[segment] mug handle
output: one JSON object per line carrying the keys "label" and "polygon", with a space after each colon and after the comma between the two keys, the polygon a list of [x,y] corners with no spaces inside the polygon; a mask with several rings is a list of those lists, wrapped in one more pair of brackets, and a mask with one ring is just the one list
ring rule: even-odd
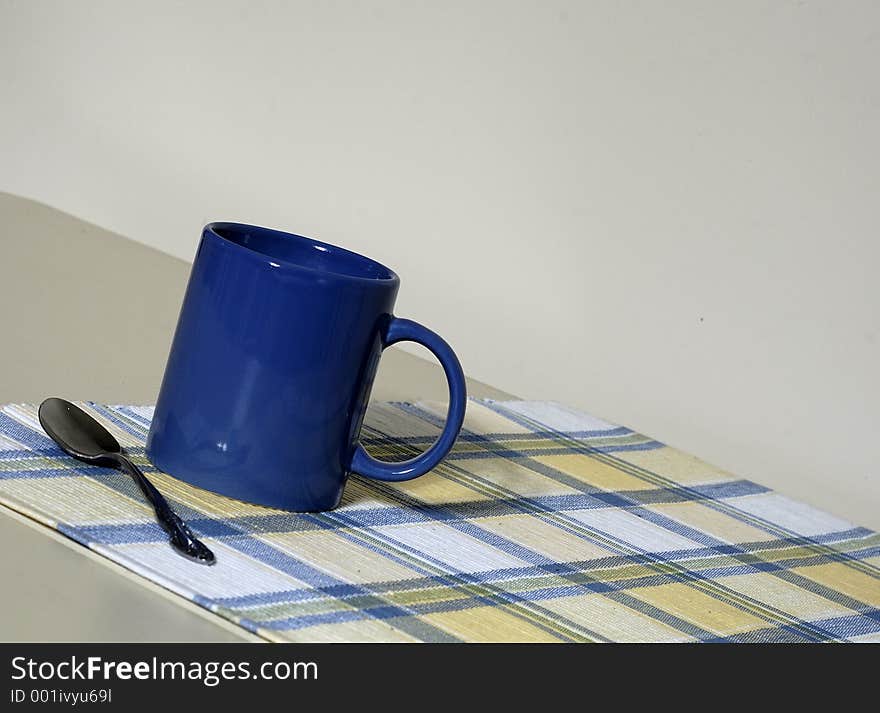
{"label": "mug handle", "polygon": [[437,465],[447,454],[452,447],[463,423],[467,397],[465,379],[460,363],[448,343],[434,332],[411,320],[392,317],[382,334],[383,349],[398,342],[408,340],[421,344],[432,352],[443,367],[449,385],[449,404],[445,426],[435,443],[423,453],[409,460],[398,462],[389,462],[377,460],[368,454],[362,444],[358,443],[352,458],[350,470],[363,476],[384,481],[405,481],[421,476]]}

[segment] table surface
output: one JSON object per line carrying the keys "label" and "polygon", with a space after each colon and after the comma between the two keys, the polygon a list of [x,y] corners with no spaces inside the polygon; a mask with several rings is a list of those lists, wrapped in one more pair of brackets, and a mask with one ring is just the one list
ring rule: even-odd
{"label": "table surface", "polygon": [[[6,309],[3,318],[3,348],[0,352],[0,403],[39,402],[49,395],[108,403],[154,403],[189,271],[189,264],[33,201],[0,192],[0,292]],[[0,568],[4,583],[0,591],[0,641],[248,641],[256,638],[217,616],[153,584],[47,528],[0,505],[0,543],[16,543],[16,547],[0,547]],[[446,399],[446,382],[438,365],[392,347],[384,355],[372,394],[375,400]],[[468,378],[470,396],[511,399],[511,395]]]}

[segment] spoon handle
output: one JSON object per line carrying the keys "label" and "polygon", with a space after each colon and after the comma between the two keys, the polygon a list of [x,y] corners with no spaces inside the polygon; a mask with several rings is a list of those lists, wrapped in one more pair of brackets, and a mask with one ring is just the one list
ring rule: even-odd
{"label": "spoon handle", "polygon": [[131,476],[154,508],[157,516],[161,518],[167,515],[172,510],[164,497],[129,458],[121,454],[112,454],[119,468]]}
{"label": "spoon handle", "polygon": [[160,523],[170,536],[172,545],[182,554],[194,560],[208,564],[213,564],[215,560],[214,554],[197,538],[186,524],[172,509],[165,498],[130,459],[120,453],[110,454],[121,470],[131,476],[147,499],[151,504]]}

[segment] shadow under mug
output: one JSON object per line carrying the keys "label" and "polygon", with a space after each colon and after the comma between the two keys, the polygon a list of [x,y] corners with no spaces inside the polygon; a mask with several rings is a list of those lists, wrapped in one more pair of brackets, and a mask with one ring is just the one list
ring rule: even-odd
{"label": "shadow under mug", "polygon": [[[193,265],[147,441],[147,456],[157,468],[192,484],[245,501],[292,511],[323,511],[338,505],[349,473],[396,482],[415,478],[433,468],[449,452],[462,425],[466,403],[466,387],[461,365],[449,345],[435,333],[415,322],[392,316],[400,280],[394,272],[369,258],[313,239],[244,224],[213,223],[205,227]],[[437,441],[425,452],[401,463],[375,460],[357,441],[382,349],[402,340],[416,341],[432,351],[443,367],[449,384],[449,407],[446,423]]]}

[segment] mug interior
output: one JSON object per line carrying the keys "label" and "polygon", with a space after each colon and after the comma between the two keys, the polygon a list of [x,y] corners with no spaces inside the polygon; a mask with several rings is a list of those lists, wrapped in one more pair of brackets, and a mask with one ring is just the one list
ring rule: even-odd
{"label": "mug interior", "polygon": [[371,259],[348,250],[306,237],[260,227],[234,223],[212,223],[205,228],[222,239],[265,256],[279,263],[286,263],[307,269],[369,280],[396,280],[397,276],[392,270]]}

